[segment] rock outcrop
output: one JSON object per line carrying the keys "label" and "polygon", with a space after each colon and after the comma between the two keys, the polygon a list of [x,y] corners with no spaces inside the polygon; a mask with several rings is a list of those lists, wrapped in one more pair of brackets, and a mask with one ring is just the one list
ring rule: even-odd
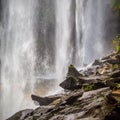
{"label": "rock outcrop", "polygon": [[59,96],[54,96],[44,97],[40,97],[35,95],[31,95],[32,100],[33,100],[39,103],[39,105],[43,105],[42,106],[44,105],[48,105],[54,101],[60,98]]}
{"label": "rock outcrop", "polygon": [[[33,100],[38,102],[40,106],[37,109],[33,110],[24,110],[17,113],[7,120],[120,120],[120,53],[113,53],[101,59],[95,61],[91,66],[87,67],[83,70],[78,71],[72,64],[68,68],[68,73],[65,80],[59,85],[65,90],[64,94],[54,95],[52,96],[42,97],[34,95],[31,96]],[[26,113],[23,115],[24,111]]]}

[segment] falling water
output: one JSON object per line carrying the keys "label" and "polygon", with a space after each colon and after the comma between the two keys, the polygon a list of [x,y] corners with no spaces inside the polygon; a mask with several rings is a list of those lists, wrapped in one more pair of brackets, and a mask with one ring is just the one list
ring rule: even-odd
{"label": "falling water", "polygon": [[101,0],[95,0],[97,1],[92,0],[88,0],[87,4],[86,5],[86,9],[87,7],[85,14],[85,26],[83,38],[84,43],[83,47],[84,51],[83,50],[84,56],[84,61],[85,63],[89,63],[93,61],[93,60],[102,56],[106,53],[106,51],[104,41],[106,41],[105,37],[106,33],[105,28],[106,24],[107,24],[105,20],[106,20],[107,16],[106,13],[107,15],[108,6],[110,1],[108,0],[109,1]]}
{"label": "falling water", "polygon": [[[105,14],[108,3],[109,0],[4,0],[6,1],[3,5],[4,8],[2,12],[3,18],[3,23],[0,22],[0,51],[0,57],[1,61],[0,68],[1,66],[0,95],[0,120],[2,120],[8,117],[21,109],[29,107],[33,107],[32,102],[29,101],[28,98],[33,93],[36,88],[36,84],[40,88],[47,83],[47,90],[46,87],[41,91],[45,94],[52,88],[56,91],[52,85],[49,85],[49,81],[56,82],[57,84],[61,82],[66,74],[68,65],[73,63],[77,68],[81,67],[84,63],[88,63],[92,61],[92,60],[101,56],[106,52],[104,49],[105,34],[104,27],[106,18]],[[51,75],[55,74],[54,75],[54,81],[52,81]],[[44,84],[40,81],[45,82]]]}
{"label": "falling water", "polygon": [[[33,25],[34,15],[33,10],[35,13],[34,9],[35,1],[31,0],[25,0],[27,1],[21,0],[11,0],[7,3],[9,11],[9,12],[7,27],[4,32],[5,34],[1,41],[1,59],[1,75],[2,93],[1,104],[0,108],[0,113],[2,112],[1,118],[0,119],[7,118],[7,117],[22,108],[20,107],[26,105],[24,105],[26,98],[27,100],[27,96],[25,96],[24,92],[32,93],[34,85],[34,73],[35,53],[35,41],[33,31]],[[28,105],[33,103],[31,102],[32,103],[27,103],[26,106],[27,107],[31,105]],[[27,85],[27,90],[26,88]]]}
{"label": "falling water", "polygon": [[71,50],[69,49],[70,43],[70,36],[71,32],[70,21],[69,23],[70,19],[70,10],[71,0],[60,0],[62,1],[56,0],[56,65],[55,63],[56,69],[56,75],[59,80],[62,80],[63,78],[64,73],[66,70],[66,66],[68,66],[70,60]]}
{"label": "falling water", "polygon": [[85,9],[84,5],[85,1],[83,0],[76,0],[75,3],[76,1],[76,5],[75,18],[76,32],[76,43],[75,41],[76,45],[76,51],[75,60],[75,64],[78,68],[79,67],[83,65],[83,54],[84,56],[83,51],[83,41],[84,43],[83,39],[84,35],[83,37],[84,34],[85,24],[84,16],[85,18],[84,12],[85,14]]}

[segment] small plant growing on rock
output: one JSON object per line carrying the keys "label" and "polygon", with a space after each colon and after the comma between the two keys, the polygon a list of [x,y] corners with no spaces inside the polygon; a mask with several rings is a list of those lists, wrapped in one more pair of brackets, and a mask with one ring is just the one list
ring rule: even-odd
{"label": "small plant growing on rock", "polygon": [[116,52],[120,52],[120,34],[118,34],[113,40],[113,45]]}

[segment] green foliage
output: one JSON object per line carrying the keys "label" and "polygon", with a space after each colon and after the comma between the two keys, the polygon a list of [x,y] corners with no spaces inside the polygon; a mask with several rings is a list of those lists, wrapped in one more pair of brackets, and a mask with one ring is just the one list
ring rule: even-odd
{"label": "green foliage", "polygon": [[105,98],[106,97],[104,93],[101,92],[100,95],[100,97]]}
{"label": "green foliage", "polygon": [[112,69],[114,70],[115,69],[120,69],[120,64],[114,64],[116,65],[112,65]]}
{"label": "green foliage", "polygon": [[84,91],[89,91],[94,90],[94,84],[89,84],[91,85],[84,85],[83,87]]}
{"label": "green foliage", "polygon": [[119,89],[120,87],[120,83],[115,83],[116,88]]}
{"label": "green foliage", "polygon": [[116,36],[113,40],[113,42],[114,48],[116,52],[120,52],[120,34]]}
{"label": "green foliage", "polygon": [[120,16],[120,0],[111,0],[112,7],[116,12],[117,10],[117,12]]}
{"label": "green foliage", "polygon": [[73,69],[75,67],[71,64],[69,67],[69,69]]}

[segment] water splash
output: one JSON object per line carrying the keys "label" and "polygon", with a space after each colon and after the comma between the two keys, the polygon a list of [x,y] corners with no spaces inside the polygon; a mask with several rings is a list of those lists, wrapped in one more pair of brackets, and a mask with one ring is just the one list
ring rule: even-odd
{"label": "water splash", "polygon": [[[2,49],[1,58],[1,76],[2,92],[1,105],[2,109],[0,111],[2,110],[2,119],[6,117],[7,117],[20,109],[22,105],[24,106],[22,102],[25,98],[25,92],[32,93],[34,86],[34,76],[35,56],[35,41],[33,33],[33,26],[34,12],[33,14],[34,8],[36,3],[32,0],[25,0],[27,1],[21,0],[10,0],[12,1],[8,1],[8,6],[9,12],[7,27],[4,32],[6,36],[3,37],[1,41],[1,51]],[[27,103],[25,107],[30,106],[31,103]]]}
{"label": "water splash", "polygon": [[[89,63],[94,59],[103,55],[104,51],[104,37],[105,13],[106,8],[109,0],[74,0],[35,0],[37,1],[29,0],[11,0],[4,3],[6,4],[3,13],[3,25],[0,24],[1,49],[0,53],[1,65],[1,82],[0,88],[2,95],[0,95],[0,112],[0,118],[1,120],[5,118],[23,108],[33,106],[28,99],[34,90],[36,86],[39,88],[41,84],[43,94],[51,93],[50,89],[54,89],[52,93],[61,89],[53,87],[50,81],[56,82],[56,87],[63,79],[66,74],[68,65],[72,63],[78,68],[82,66],[83,63]],[[46,85],[45,89],[42,85]]]}
{"label": "water splash", "polygon": [[76,40],[75,44],[76,42],[76,47],[75,60],[75,64],[77,67],[81,67],[83,64],[83,59],[84,55],[83,57],[84,53],[83,48],[84,40],[84,36],[85,22],[85,4],[84,6],[85,2],[84,0],[77,0],[75,1],[76,5],[76,8],[75,15],[76,13],[75,17],[76,31]]}
{"label": "water splash", "polygon": [[58,81],[59,83],[62,79],[63,81],[63,76],[66,70],[66,65],[67,67],[70,61],[71,53],[72,51],[70,49],[70,36],[71,32],[70,21],[69,23],[70,19],[70,12],[71,0],[60,0],[62,1],[56,0],[56,39],[55,37],[56,41],[55,40],[56,44],[56,47],[55,45],[56,49],[55,48],[56,52],[56,65],[55,63],[56,71],[56,75],[59,80]]}
{"label": "water splash", "polygon": [[106,53],[107,50],[103,47],[105,47],[104,41],[106,41],[105,36],[106,32],[105,34],[105,26],[106,22],[105,19],[107,18],[106,13],[106,8],[108,7],[109,1],[99,0],[93,1],[95,0],[88,0],[87,5],[86,3],[86,8],[87,8],[85,12],[85,24],[84,37],[84,41],[83,39],[84,43],[83,47],[84,49],[84,61],[85,63],[89,63],[93,61],[93,60],[102,56]]}

